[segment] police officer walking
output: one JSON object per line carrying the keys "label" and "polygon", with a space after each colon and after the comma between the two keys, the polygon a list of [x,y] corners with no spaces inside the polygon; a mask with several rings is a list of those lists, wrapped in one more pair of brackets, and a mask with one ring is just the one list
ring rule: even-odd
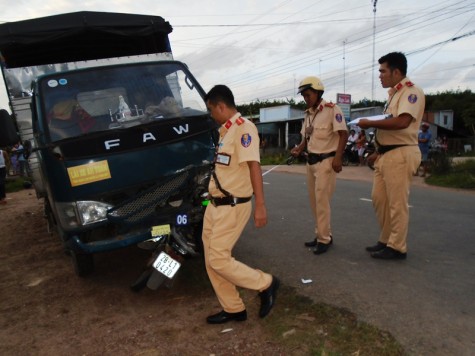
{"label": "police officer walking", "polygon": [[253,194],[255,198],[254,219],[256,228],[267,224],[267,215],[264,198],[262,175],[260,163],[258,130],[254,124],[240,115],[236,108],[233,95],[230,89],[223,85],[217,85],[210,90],[205,99],[212,118],[220,125],[220,137],[216,152],[214,172],[209,184],[210,203],[206,209],[202,236],[204,248],[205,263],[209,278],[223,310],[208,317],[207,322],[211,324],[219,324],[231,321],[243,321],[247,319],[247,311],[236,287],[241,287],[259,291],[261,302],[259,315],[262,319],[269,313],[275,303],[276,293],[279,286],[279,280],[271,275],[250,267],[232,258],[232,250],[248,221],[252,211],[251,199]]}
{"label": "police officer walking", "polygon": [[406,241],[408,232],[409,216],[408,202],[411,182],[413,175],[419,167],[421,160],[421,153],[418,146],[418,131],[423,116],[425,104],[425,96],[422,90],[411,82],[406,76],[407,62],[405,55],[399,52],[392,52],[379,59],[379,76],[383,88],[389,88],[390,95],[384,111],[389,116],[385,119],[374,121],[362,118],[357,125],[364,129],[372,127],[377,128],[375,138],[377,150],[368,160],[375,162],[372,198],[374,209],[381,228],[378,244],[365,248],[371,253],[371,257],[381,259],[406,259],[407,253]]}
{"label": "police officer walking", "polygon": [[331,227],[331,200],[336,184],[336,174],[342,170],[342,155],[348,139],[348,131],[342,111],[338,106],[323,99],[324,87],[320,79],[313,76],[305,77],[300,83],[298,91],[303,97],[307,106],[303,125],[301,130],[302,142],[290,151],[293,156],[298,157],[305,148],[308,152],[307,171],[307,184],[311,207],[316,221],[315,230],[315,239],[304,244],[308,247],[313,247],[313,252],[317,255],[327,252],[333,241]]}

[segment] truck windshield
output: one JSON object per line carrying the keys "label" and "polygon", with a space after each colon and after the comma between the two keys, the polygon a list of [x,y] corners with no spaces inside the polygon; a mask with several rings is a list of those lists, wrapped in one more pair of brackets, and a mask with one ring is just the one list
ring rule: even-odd
{"label": "truck windshield", "polygon": [[94,132],[121,129],[139,125],[144,125],[159,120],[165,120],[206,115],[206,106],[199,90],[199,86],[183,64],[177,62],[155,62],[107,67],[97,67],[89,69],[58,73],[41,78],[39,86],[42,109],[49,131],[51,142],[76,137]]}

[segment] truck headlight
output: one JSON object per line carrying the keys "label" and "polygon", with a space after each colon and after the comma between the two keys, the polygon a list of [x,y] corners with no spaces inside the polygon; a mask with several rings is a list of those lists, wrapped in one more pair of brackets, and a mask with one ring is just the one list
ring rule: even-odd
{"label": "truck headlight", "polygon": [[77,207],[78,213],[81,220],[82,225],[86,225],[97,222],[105,220],[107,217],[107,211],[113,207],[106,203],[94,201],[77,201]]}
{"label": "truck headlight", "polygon": [[113,207],[112,205],[106,203],[95,201],[79,201],[77,202],[58,203],[57,205],[60,222],[62,227],[66,229],[71,229],[90,224],[102,221],[107,219],[107,211]]}

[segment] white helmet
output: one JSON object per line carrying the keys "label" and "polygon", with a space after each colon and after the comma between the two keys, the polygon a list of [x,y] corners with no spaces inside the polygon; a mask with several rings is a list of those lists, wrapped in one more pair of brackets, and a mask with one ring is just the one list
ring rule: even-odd
{"label": "white helmet", "polygon": [[298,93],[300,93],[307,89],[311,88],[318,91],[324,91],[324,87],[323,84],[319,78],[314,76],[308,76],[301,81],[298,88]]}

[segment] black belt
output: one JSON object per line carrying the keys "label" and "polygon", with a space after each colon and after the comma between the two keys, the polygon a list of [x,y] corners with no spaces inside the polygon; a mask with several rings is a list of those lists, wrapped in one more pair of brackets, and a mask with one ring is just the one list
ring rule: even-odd
{"label": "black belt", "polygon": [[333,157],[337,154],[336,153],[334,150],[333,152],[320,154],[308,153],[308,159],[307,161],[309,165],[312,165],[320,162],[327,158],[332,157]]}
{"label": "black belt", "polygon": [[382,155],[383,154],[388,152],[394,149],[401,147],[407,146],[409,145],[403,144],[399,145],[381,145],[377,147],[377,152]]}
{"label": "black belt", "polygon": [[237,197],[222,197],[220,198],[210,197],[210,201],[215,207],[225,205],[229,205],[234,206],[237,204],[245,203],[250,201],[252,197],[239,198]]}

